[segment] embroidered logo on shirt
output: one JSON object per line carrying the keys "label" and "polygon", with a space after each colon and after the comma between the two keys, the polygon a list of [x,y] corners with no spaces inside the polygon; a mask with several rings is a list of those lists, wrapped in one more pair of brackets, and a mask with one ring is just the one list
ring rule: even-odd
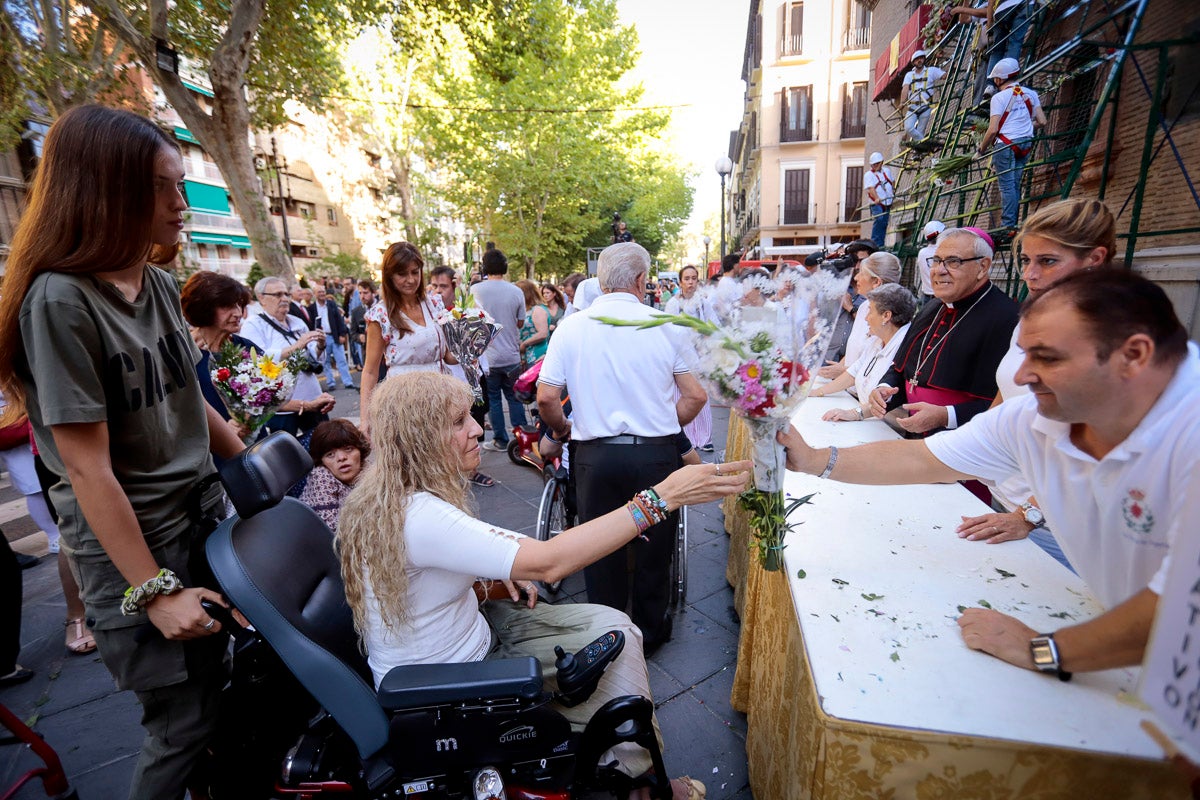
{"label": "embroidered logo on shirt", "polygon": [[1145,501],[1145,494],[1141,490],[1131,489],[1122,503],[1123,516],[1128,529],[1139,533],[1146,534],[1152,530],[1154,523],[1154,517]]}

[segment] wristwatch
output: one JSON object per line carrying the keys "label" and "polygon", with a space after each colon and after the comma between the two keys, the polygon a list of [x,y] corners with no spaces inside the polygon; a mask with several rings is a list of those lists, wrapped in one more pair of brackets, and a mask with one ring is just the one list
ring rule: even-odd
{"label": "wristwatch", "polygon": [[1038,507],[1029,502],[1024,502],[1020,507],[1024,520],[1036,528],[1042,526],[1045,521],[1045,516]]}
{"label": "wristwatch", "polygon": [[1044,673],[1055,673],[1061,682],[1070,681],[1073,674],[1062,669],[1058,649],[1052,633],[1046,633],[1030,639],[1030,652],[1036,669]]}

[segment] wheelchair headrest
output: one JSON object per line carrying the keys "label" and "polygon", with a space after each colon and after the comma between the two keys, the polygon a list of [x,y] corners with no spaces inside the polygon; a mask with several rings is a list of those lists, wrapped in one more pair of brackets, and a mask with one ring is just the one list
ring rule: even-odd
{"label": "wheelchair headrest", "polygon": [[280,430],[246,449],[221,467],[220,476],[229,498],[240,517],[246,519],[279,503],[291,487],[311,470],[313,463],[309,454],[294,436]]}

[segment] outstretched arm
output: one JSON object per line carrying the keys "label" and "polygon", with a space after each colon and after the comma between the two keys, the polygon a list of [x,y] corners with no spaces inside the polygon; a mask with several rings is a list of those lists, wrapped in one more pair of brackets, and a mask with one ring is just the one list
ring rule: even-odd
{"label": "outstretched arm", "polygon": [[[839,450],[833,470],[828,477],[841,482],[874,485],[945,483],[968,479],[972,476],[953,470],[934,457],[922,440],[894,440],[864,444]],[[809,446],[793,426],[788,431],[778,435],[778,441],[785,446],[787,454],[787,469],[818,476],[825,471],[831,459],[831,448],[814,449]]]}

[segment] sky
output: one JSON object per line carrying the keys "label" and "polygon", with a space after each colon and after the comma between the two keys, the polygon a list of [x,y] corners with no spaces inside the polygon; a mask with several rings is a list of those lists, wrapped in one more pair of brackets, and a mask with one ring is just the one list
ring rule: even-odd
{"label": "sky", "polygon": [[694,210],[684,233],[699,236],[703,221],[720,210],[720,180],[713,166],[718,157],[727,153],[730,131],[736,128],[742,115],[745,86],[740,77],[749,4],[748,0],[617,0],[621,21],[636,28],[642,57],[625,80],[641,81],[645,88],[644,105],[682,105],[673,111],[670,134],[681,161],[699,171],[694,180]]}

